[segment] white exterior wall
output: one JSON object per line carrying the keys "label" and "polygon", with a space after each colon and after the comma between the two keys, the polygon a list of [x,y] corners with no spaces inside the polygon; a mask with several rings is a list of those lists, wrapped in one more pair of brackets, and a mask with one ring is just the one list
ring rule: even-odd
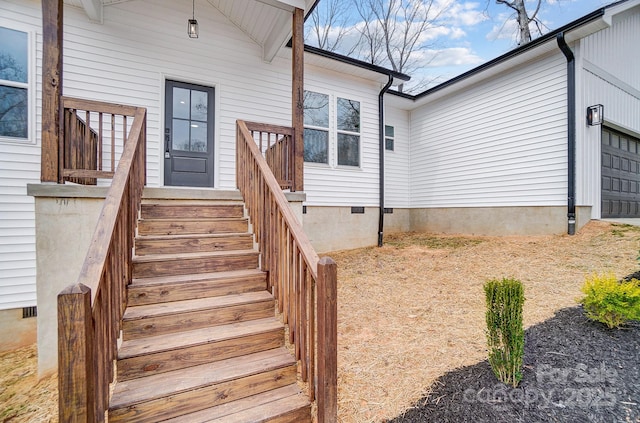
{"label": "white exterior wall", "polygon": [[462,92],[451,94],[412,111],[411,118],[411,204],[413,208],[450,207],[553,206],[566,205],[567,186],[566,83],[566,66],[564,57],[559,53],[547,56],[475,85]]}
{"label": "white exterior wall", "polygon": [[[147,136],[148,186],[163,186],[164,170],[162,135],[164,122],[164,81],[170,79],[215,87],[215,188],[235,189],[235,119],[291,126],[291,66],[287,48],[269,64],[262,61],[262,48],[208,3],[198,8],[197,15],[200,25],[200,39],[189,39],[186,33],[186,19],[191,7],[190,1],[139,0],[104,6],[104,24],[91,23],[82,9],[64,5],[63,91],[65,96],[147,107]],[[0,25],[31,32],[33,40],[33,99],[35,120],[31,122],[32,136],[28,143],[0,143],[0,309],[36,305],[35,223],[34,200],[27,195],[26,184],[40,182],[40,127],[42,36],[41,2],[32,0],[3,0],[0,4]],[[308,205],[333,206],[375,206],[378,201],[378,147],[377,96],[381,87],[379,83],[308,65],[305,70],[305,82],[309,89],[359,101],[361,105],[361,168],[327,168],[308,166],[305,172]]]}
{"label": "white exterior wall", "polygon": [[[40,3],[32,1],[2,1],[0,5],[0,26],[29,33],[30,38],[29,93],[30,108],[29,115],[30,128],[28,141],[14,141],[0,140],[0,310],[32,306],[36,304],[35,233],[35,215],[33,198],[27,196],[26,184],[40,181],[41,75],[41,57],[42,48]],[[15,12],[19,5],[20,12]]]}
{"label": "white exterior wall", "polygon": [[409,163],[410,151],[410,129],[409,112],[391,106],[385,105],[385,124],[393,126],[395,134],[394,141],[394,151],[385,150],[385,207],[390,208],[409,208],[410,204],[410,199],[409,184],[411,171]]}
{"label": "white exterior wall", "polygon": [[604,106],[605,124],[628,133],[640,138],[640,60],[640,56],[637,52],[640,44],[640,12],[614,20],[613,26],[591,35],[581,40],[576,49],[580,54],[577,69],[577,81],[578,85],[576,106],[577,126],[577,204],[592,205],[592,218],[601,218],[601,126],[586,126],[586,110],[588,106],[600,104]]}
{"label": "white exterior wall", "polygon": [[305,163],[304,185],[307,196],[306,205],[315,206],[377,206],[379,202],[379,193],[378,107],[377,98],[382,86],[378,83],[312,66],[305,66],[305,90],[328,94],[330,98],[330,120],[335,111],[335,96],[360,102],[361,131],[360,135],[361,159],[361,167],[337,166],[336,136],[335,130],[329,132],[329,164]]}

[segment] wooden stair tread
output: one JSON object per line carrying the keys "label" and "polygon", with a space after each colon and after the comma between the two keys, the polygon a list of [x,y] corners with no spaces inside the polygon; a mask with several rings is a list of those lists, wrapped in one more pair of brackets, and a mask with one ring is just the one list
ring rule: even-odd
{"label": "wooden stair tread", "polygon": [[136,236],[136,240],[156,240],[179,239],[209,238],[216,238],[239,237],[252,237],[252,234],[248,232],[230,232],[228,233],[215,233],[193,234],[175,234],[171,235],[165,234],[140,234]]}
{"label": "wooden stair tread", "polygon": [[167,420],[162,423],[206,423],[222,419],[226,422],[258,422],[262,420],[250,419],[244,412],[251,411],[254,415],[257,410],[262,418],[272,418],[292,409],[305,407],[310,405],[309,401],[301,392],[299,388],[295,383],[281,388],[276,389],[231,402]]}
{"label": "wooden stair tread", "polygon": [[295,360],[285,347],[274,349],[187,368],[124,381],[119,381],[115,386],[109,409],[113,410],[128,407],[143,402],[175,395],[179,393],[191,391],[200,387],[213,385],[232,380],[238,379],[267,371],[295,365]]}
{"label": "wooden stair tread", "polygon": [[204,310],[227,307],[235,305],[246,304],[268,301],[273,301],[273,296],[267,291],[260,291],[216,297],[211,297],[162,303],[127,307],[123,317],[123,321],[129,321],[151,317],[155,317]]}
{"label": "wooden stair tread", "polygon": [[196,258],[203,258],[226,257],[255,255],[259,253],[254,249],[248,249],[246,250],[236,250],[222,251],[202,252],[188,253],[166,254],[155,254],[139,256],[137,255],[133,257],[133,262],[136,263],[163,262],[169,260],[180,260]]}
{"label": "wooden stair tread", "polygon": [[118,351],[118,360],[143,355],[178,349],[190,346],[222,341],[222,340],[238,338],[253,334],[257,334],[281,329],[285,326],[275,318],[265,318],[229,324],[218,326],[195,329],[177,333],[166,334],[124,341]]}
{"label": "wooden stair tread", "polygon": [[266,272],[257,269],[243,269],[241,270],[237,270],[196,274],[176,275],[141,278],[134,278],[128,288],[149,287],[165,284],[176,283],[185,283],[196,282],[204,280],[216,280],[235,279],[266,275]]}
{"label": "wooden stair tread", "polygon": [[166,218],[160,217],[144,218],[144,217],[139,219],[139,222],[173,222],[177,224],[188,222],[200,222],[223,221],[234,221],[232,222],[240,221],[240,222],[249,220],[245,217],[204,217],[198,218],[194,217],[180,218],[168,217]]}

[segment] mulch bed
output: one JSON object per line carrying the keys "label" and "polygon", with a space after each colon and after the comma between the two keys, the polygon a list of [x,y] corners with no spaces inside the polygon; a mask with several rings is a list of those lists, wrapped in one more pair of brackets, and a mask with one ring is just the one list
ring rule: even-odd
{"label": "mulch bed", "polygon": [[490,422],[494,423],[531,422],[640,422],[640,322],[633,322],[623,329],[607,329],[604,325],[588,320],[580,307],[560,309],[553,318],[529,328],[525,333],[525,350],[523,379],[516,389],[498,382],[486,360],[448,373],[437,379],[430,393],[402,415],[388,421],[393,423],[434,422]]}

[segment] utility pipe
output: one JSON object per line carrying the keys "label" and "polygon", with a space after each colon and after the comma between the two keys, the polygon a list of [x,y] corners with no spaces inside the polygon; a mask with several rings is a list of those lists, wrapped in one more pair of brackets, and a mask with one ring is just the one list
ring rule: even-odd
{"label": "utility pipe", "polygon": [[389,75],[387,84],[383,87],[378,96],[379,126],[379,211],[378,234],[378,247],[383,246],[384,218],[384,165],[385,143],[385,132],[384,109],[384,95],[391,86],[393,82],[393,76]]}
{"label": "utility pipe", "polygon": [[575,107],[576,103],[575,96],[575,58],[573,53],[567,44],[564,37],[564,32],[559,32],[556,37],[557,43],[560,49],[566,58],[567,64],[567,127],[568,181],[568,207],[567,211],[568,223],[568,235],[575,235],[576,219],[575,194],[575,120]]}

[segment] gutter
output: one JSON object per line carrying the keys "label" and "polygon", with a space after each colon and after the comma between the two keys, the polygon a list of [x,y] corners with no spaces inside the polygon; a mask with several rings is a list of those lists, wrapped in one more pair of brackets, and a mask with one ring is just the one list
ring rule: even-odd
{"label": "gutter", "polygon": [[379,210],[378,233],[378,247],[382,247],[383,243],[384,221],[384,169],[385,139],[384,103],[384,95],[391,86],[394,79],[390,73],[387,84],[382,89],[379,94],[378,99],[379,123]]}
{"label": "gutter", "polygon": [[567,44],[564,37],[564,32],[559,32],[556,37],[558,46],[566,58],[567,62],[567,129],[568,181],[568,202],[567,207],[568,229],[568,235],[575,235],[576,218],[575,197],[575,106],[576,102],[575,97],[575,58],[573,53]]}

